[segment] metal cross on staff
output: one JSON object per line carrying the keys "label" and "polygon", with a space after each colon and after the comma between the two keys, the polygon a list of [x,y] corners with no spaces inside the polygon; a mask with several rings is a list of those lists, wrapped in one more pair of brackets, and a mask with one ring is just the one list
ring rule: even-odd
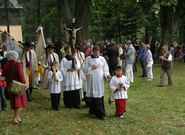
{"label": "metal cross on staff", "polygon": [[74,48],[76,44],[77,32],[81,30],[82,28],[83,27],[75,28],[75,25],[74,24],[76,23],[76,19],[74,17],[72,20],[72,24],[70,28],[69,28],[65,26],[65,28],[64,29],[69,32],[70,36],[70,41],[71,47],[73,47]]}

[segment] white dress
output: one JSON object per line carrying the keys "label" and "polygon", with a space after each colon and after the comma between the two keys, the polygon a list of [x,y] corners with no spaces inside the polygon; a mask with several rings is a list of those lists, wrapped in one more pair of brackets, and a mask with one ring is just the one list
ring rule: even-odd
{"label": "white dress", "polygon": [[[93,58],[90,56],[86,58],[84,70],[86,75],[88,76],[87,79],[87,97],[102,98],[104,95],[104,77],[106,77],[110,75],[109,72],[109,68],[107,63],[104,57],[100,56],[97,58]],[[97,69],[93,70],[92,67],[94,65],[98,66],[97,67]]]}

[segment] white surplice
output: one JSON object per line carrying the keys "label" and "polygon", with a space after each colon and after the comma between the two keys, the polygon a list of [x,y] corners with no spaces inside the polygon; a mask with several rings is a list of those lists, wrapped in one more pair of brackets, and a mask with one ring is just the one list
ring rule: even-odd
{"label": "white surplice", "polygon": [[60,64],[60,68],[63,76],[63,80],[64,78],[62,86],[64,91],[70,91],[77,90],[82,88],[81,78],[80,71],[80,64],[79,60],[76,59],[75,68],[76,69],[72,72],[67,70],[73,69],[72,68],[72,60],[68,60],[68,59],[64,57],[61,62]]}
{"label": "white surplice", "polygon": [[[113,98],[116,99],[128,99],[128,96],[127,91],[130,86],[130,83],[126,76],[119,77],[115,76],[113,76],[109,84],[110,87],[113,93]],[[121,89],[120,89],[119,86],[121,84],[125,87],[125,91],[123,88]],[[119,91],[118,91],[114,93],[114,91],[117,89],[119,89]]]}
{"label": "white surplice", "polygon": [[48,75],[49,87],[50,93],[54,94],[58,94],[61,93],[61,82],[63,81],[63,77],[60,71],[57,71],[56,74],[56,78],[54,78],[54,75],[52,71],[49,71]]}
{"label": "white surplice", "polygon": [[[110,75],[109,72],[109,68],[107,63],[104,57],[100,56],[97,58],[93,58],[90,56],[86,58],[84,70],[85,74],[88,76],[87,79],[87,97],[102,98],[104,95],[104,77],[106,77]],[[97,67],[97,68],[93,70],[92,67],[94,65],[98,66]]]}

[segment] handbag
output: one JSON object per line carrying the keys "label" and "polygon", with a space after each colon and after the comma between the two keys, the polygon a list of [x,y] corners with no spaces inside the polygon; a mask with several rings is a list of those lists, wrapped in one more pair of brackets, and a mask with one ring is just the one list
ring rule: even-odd
{"label": "handbag", "polygon": [[22,93],[25,89],[26,85],[20,82],[13,80],[11,86],[11,88],[9,90],[10,93],[14,95],[18,95]]}

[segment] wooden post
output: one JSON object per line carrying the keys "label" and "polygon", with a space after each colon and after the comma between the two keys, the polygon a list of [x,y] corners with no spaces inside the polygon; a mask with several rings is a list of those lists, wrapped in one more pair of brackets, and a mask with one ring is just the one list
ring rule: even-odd
{"label": "wooden post", "polygon": [[9,17],[9,13],[8,0],[4,0],[5,7],[6,17],[7,28],[7,32],[10,33],[10,26]]}
{"label": "wooden post", "polygon": [[41,7],[41,0],[38,0],[38,4],[37,7],[38,5],[37,10],[37,20],[38,26],[41,25],[41,18],[40,20],[41,16],[41,11],[40,13]]}

